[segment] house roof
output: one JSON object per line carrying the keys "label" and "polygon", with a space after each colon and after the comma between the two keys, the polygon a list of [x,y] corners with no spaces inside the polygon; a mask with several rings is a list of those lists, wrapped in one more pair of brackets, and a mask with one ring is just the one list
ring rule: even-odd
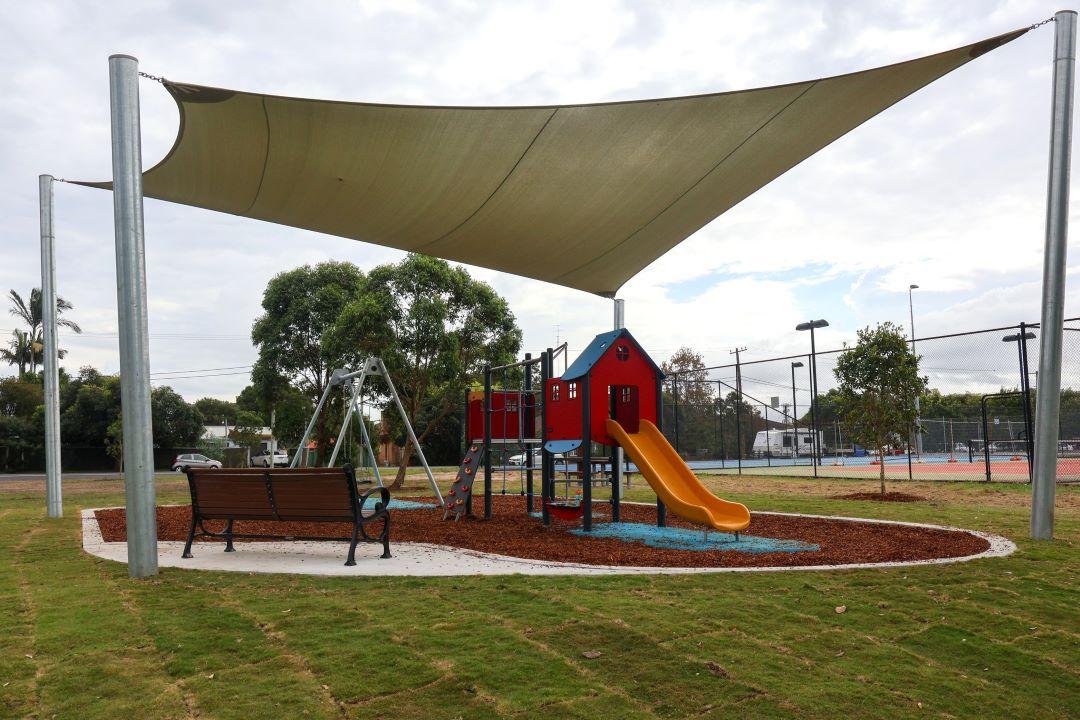
{"label": "house roof", "polygon": [[624,338],[629,340],[647,361],[657,375],[662,379],[666,376],[626,328],[611,331],[597,335],[563,374],[561,379],[565,381],[579,378],[587,374],[595,364],[616,341]]}

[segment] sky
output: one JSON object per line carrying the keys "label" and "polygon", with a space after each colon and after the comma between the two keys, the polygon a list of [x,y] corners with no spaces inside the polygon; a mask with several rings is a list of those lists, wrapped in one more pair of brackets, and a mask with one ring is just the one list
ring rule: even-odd
{"label": "sky", "polygon": [[[1035,24],[1058,8],[1036,1],[828,2],[785,0],[754,2],[485,2],[404,0],[238,3],[204,2],[60,2],[6,3],[0,39],[0,206],[0,289],[27,292],[40,284],[37,175],[96,180],[110,177],[107,56],[121,52],[139,57],[141,71],[179,81],[300,97],[395,103],[473,105],[559,104],[647,98],[744,89],[822,77],[910,59]],[[628,328],[659,362],[684,345],[701,352],[709,364],[729,363],[731,349],[745,346],[744,361],[805,352],[809,340],[793,326],[807,319],[829,319],[817,338],[819,350],[852,341],[858,329],[887,319],[908,327],[908,285],[913,284],[917,336],[1038,321],[1044,237],[1053,26],[1049,24],[972,62],[899,103],[774,181],[649,266],[622,289]],[[191,401],[207,395],[231,400],[246,384],[256,352],[249,339],[265,285],[275,274],[305,264],[344,259],[366,269],[404,257],[387,248],[148,199],[144,204],[152,382],[171,386]],[[103,191],[58,182],[55,187],[57,285],[84,334],[60,333],[68,372],[89,364],[109,373],[119,370],[111,196]],[[611,300],[480,268],[468,268],[506,297],[524,332],[524,352],[568,341],[571,358],[596,334],[612,327]],[[178,129],[176,106],[159,84],[144,79],[141,88],[144,168],[168,152]],[[1070,265],[1065,315],[1080,314],[1075,258]],[[15,319],[1,314],[0,339],[9,335]],[[1005,364],[1012,358],[999,343],[993,349]]]}

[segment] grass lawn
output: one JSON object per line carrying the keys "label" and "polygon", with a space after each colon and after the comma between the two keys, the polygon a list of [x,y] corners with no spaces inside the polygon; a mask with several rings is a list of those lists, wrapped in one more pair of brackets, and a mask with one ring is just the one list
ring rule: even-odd
{"label": "grass lawn", "polygon": [[[839,501],[830,496],[873,488],[874,482],[725,476],[709,478],[720,494],[758,509],[813,512],[943,523],[1000,533],[1018,542],[1021,550],[1010,558],[898,570],[598,578],[328,579],[165,570],[152,581],[129,581],[124,566],[84,555],[80,549],[79,508],[123,504],[118,481],[71,480],[65,485],[65,519],[46,520],[41,482],[0,480],[0,716],[45,718],[522,718],[997,717],[1080,717],[1080,487],[1058,488],[1057,542],[1027,541],[1027,487],[904,483],[892,487],[931,498],[916,505]],[[160,476],[159,503],[187,502],[183,477]],[[423,481],[412,474],[409,486],[422,493]]]}

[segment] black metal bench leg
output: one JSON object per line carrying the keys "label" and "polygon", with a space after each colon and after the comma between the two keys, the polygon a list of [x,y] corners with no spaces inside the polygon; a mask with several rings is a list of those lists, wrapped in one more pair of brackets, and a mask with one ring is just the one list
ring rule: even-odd
{"label": "black metal bench leg", "polygon": [[193,511],[191,525],[189,533],[182,556],[185,559],[189,559],[193,557],[191,550],[197,526],[197,517]]}
{"label": "black metal bench leg", "polygon": [[390,517],[388,513],[385,518],[383,531],[380,538],[383,545],[383,554],[381,555],[381,559],[387,559],[391,558],[391,555],[389,547],[390,525]]}
{"label": "black metal bench leg", "polygon": [[225,552],[235,552],[235,549],[233,545],[233,520],[229,520],[225,529],[226,539],[226,545]]}
{"label": "black metal bench leg", "polygon": [[359,523],[354,523],[348,556],[345,565],[348,566],[356,566],[355,556],[355,552],[358,541]]}

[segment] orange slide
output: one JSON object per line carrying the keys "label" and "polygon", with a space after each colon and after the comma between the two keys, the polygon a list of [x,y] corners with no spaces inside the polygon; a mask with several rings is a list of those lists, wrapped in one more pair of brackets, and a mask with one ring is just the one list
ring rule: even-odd
{"label": "orange slide", "polygon": [[718,498],[705,487],[654,424],[641,419],[639,433],[629,434],[615,419],[607,419],[607,434],[618,441],[661,500],[672,513],[686,520],[702,524],[719,531],[739,532],[750,524],[750,513],[744,505]]}

